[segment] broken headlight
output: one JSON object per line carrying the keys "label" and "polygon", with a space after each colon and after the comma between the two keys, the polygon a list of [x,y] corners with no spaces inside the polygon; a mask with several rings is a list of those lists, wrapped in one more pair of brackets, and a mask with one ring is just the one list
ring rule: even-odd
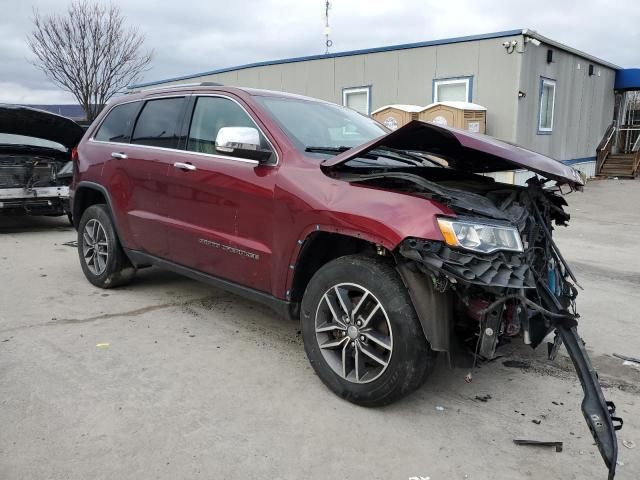
{"label": "broken headlight", "polygon": [[519,233],[517,229],[511,226],[505,225],[487,224],[470,220],[464,220],[441,218],[437,218],[438,224],[447,245],[455,247],[461,247],[466,249],[483,253],[491,253],[498,250],[515,251],[519,252],[524,251]]}

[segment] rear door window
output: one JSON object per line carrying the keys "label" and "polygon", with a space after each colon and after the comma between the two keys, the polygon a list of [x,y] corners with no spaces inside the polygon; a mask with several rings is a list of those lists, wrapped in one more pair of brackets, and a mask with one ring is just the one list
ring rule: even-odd
{"label": "rear door window", "polygon": [[102,123],[94,137],[95,140],[101,141],[123,143],[129,143],[133,123],[140,106],[140,102],[131,102],[116,106],[108,113],[105,119]]}
{"label": "rear door window", "polygon": [[[221,97],[199,97],[195,106],[190,126],[187,150],[210,154],[220,154],[215,147],[216,138],[220,129],[224,127],[252,127],[257,129],[256,125],[243,108],[230,99]],[[260,135],[261,147],[266,148],[268,144],[261,133]]]}
{"label": "rear door window", "polygon": [[136,123],[132,137],[131,143],[136,144],[167,148],[177,148],[179,139],[179,130],[182,119],[185,100],[183,97],[147,101],[140,114]]}

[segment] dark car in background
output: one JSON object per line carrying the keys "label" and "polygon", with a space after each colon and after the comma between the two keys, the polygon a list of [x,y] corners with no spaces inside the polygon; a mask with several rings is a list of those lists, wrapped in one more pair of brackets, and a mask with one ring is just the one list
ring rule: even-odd
{"label": "dark car in background", "polygon": [[69,215],[69,186],[73,177],[71,157],[84,132],[83,128],[70,119],[48,112],[27,107],[11,105],[0,105],[0,215],[43,215],[52,216]]}
{"label": "dark car in background", "polygon": [[[492,360],[501,344],[518,339],[532,347],[548,344],[551,358],[564,342],[584,389],[583,413],[612,477],[618,456],[615,430],[620,427],[612,402],[606,402],[577,329],[577,280],[552,238],[553,229],[568,223],[564,193],[583,188],[583,180],[576,170],[545,156],[487,137],[415,120],[393,132],[355,111],[326,102],[284,93],[229,87],[190,86],[154,90],[125,96],[110,104],[92,125],[78,147],[72,191],[73,218],[78,229],[78,253],[83,273],[92,284],[106,289],[127,283],[139,268],[156,265],[264,302],[284,315],[300,321],[305,350],[316,373],[329,388],[344,399],[365,406],[387,405],[417,389],[429,377],[437,353],[450,357],[465,348],[475,359]],[[499,183],[486,173],[515,169],[530,170],[532,178],[523,186]]]}

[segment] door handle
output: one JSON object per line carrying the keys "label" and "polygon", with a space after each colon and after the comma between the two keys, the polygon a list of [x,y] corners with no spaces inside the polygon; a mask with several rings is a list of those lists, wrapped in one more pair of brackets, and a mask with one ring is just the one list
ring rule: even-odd
{"label": "door handle", "polygon": [[128,158],[126,154],[121,152],[112,152],[111,155],[112,158],[117,159],[123,160]]}
{"label": "door handle", "polygon": [[185,171],[193,171],[197,170],[196,166],[193,165],[189,163],[177,162],[173,164],[174,168],[176,168]]}

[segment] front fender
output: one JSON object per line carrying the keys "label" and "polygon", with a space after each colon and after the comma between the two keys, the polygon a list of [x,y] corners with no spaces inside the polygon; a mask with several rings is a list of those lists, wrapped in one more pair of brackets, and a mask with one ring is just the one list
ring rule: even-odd
{"label": "front fender", "polygon": [[[297,263],[301,248],[310,235],[316,232],[326,232],[349,236],[382,246],[392,252],[407,237],[444,241],[436,220],[437,215],[456,216],[452,210],[439,202],[421,196],[378,188],[359,183],[328,179],[324,174],[306,169],[294,170],[278,180],[280,185],[276,191],[277,206],[274,224],[282,226],[275,230],[274,241],[278,246],[278,250],[287,254],[279,258],[276,264],[289,270]],[[283,298],[291,287],[293,276],[291,271],[282,276],[282,269],[278,267],[278,274],[274,281],[274,295]],[[305,188],[296,195],[289,194],[299,188],[303,177]]]}

